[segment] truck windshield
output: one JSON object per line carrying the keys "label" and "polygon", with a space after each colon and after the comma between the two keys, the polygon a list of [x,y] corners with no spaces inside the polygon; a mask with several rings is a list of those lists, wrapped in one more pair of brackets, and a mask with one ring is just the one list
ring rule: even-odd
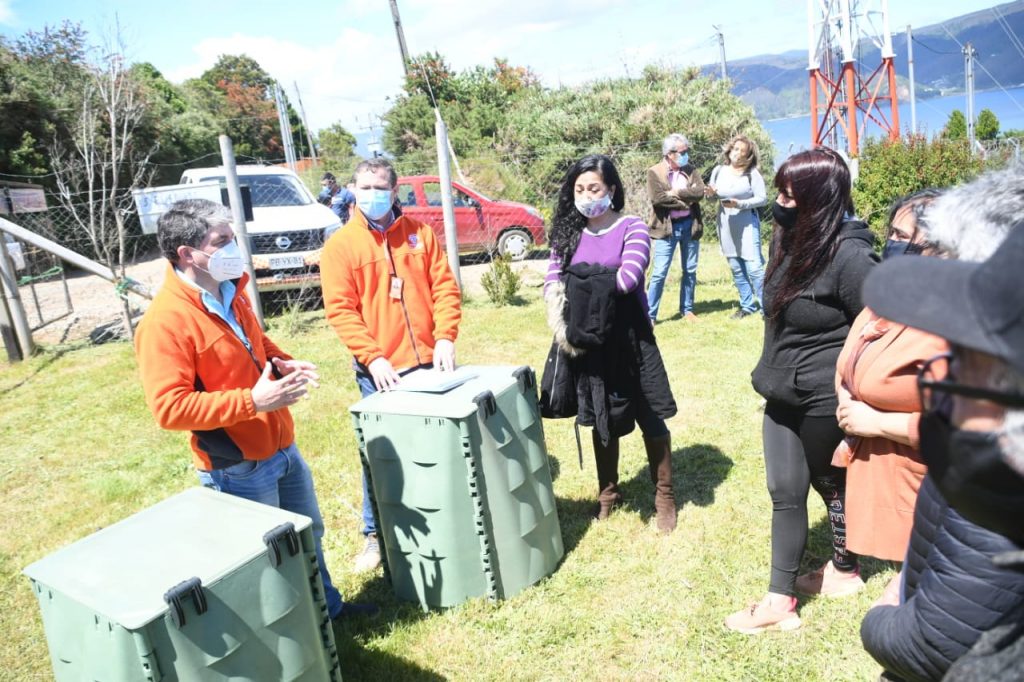
{"label": "truck windshield", "polygon": [[[279,207],[312,204],[312,200],[299,184],[297,179],[286,175],[239,175],[240,184],[249,186],[253,207]],[[201,181],[216,180],[224,182],[224,176],[203,177]]]}

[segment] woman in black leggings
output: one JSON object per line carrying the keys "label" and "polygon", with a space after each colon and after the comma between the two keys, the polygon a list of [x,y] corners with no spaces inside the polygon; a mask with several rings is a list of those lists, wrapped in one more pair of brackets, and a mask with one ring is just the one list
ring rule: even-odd
{"label": "woman in black leggings", "polygon": [[[856,559],[845,548],[845,470],[831,465],[832,455],[844,435],[836,419],[837,399],[834,384],[836,362],[852,323],[863,307],[860,294],[862,282],[877,260],[872,247],[874,239],[866,223],[853,218],[850,171],[841,156],[828,148],[818,148],[792,155],[777,172],[774,183],[779,193],[773,207],[775,225],[764,289],[766,320],[762,357],[752,374],[754,389],[766,399],[763,434],[768,489],[772,500],[772,567],[768,593],[759,601],[727,617],[726,626],[749,635],[771,628],[788,630],[800,627],[795,592],[833,596],[849,594],[863,587]],[[808,533],[807,496],[812,486],[825,503],[832,532],[833,556],[822,568],[797,577]]]}

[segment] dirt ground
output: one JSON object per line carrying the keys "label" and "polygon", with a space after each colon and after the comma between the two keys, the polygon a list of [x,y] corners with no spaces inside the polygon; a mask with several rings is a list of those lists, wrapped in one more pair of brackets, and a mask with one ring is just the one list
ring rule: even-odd
{"label": "dirt ground", "polygon": [[[78,271],[67,272],[66,280],[70,302],[70,311],[66,300],[64,285],[60,279],[21,286],[20,295],[31,326],[36,327],[32,337],[38,343],[50,345],[75,342],[99,335],[108,327],[117,327],[121,319],[121,304],[113,284],[101,278]],[[481,284],[481,278],[490,265],[486,256],[471,254],[460,257],[460,270],[463,286],[468,295],[476,298],[486,296]],[[155,253],[128,267],[129,276],[154,290],[160,286],[166,272],[166,261]],[[511,265],[523,274],[524,287],[539,287],[542,281],[547,264],[546,250],[532,253],[528,259]],[[127,294],[134,316],[142,313],[148,304],[148,300],[133,294]]]}

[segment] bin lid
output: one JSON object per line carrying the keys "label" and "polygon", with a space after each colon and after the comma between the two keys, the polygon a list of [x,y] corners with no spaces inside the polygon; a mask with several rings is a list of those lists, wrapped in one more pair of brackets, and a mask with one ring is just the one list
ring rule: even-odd
{"label": "bin lid", "polygon": [[467,417],[477,411],[478,407],[473,398],[488,390],[497,396],[518,382],[514,372],[521,366],[484,366],[466,365],[459,369],[477,375],[456,387],[441,393],[430,392],[398,391],[378,392],[364,398],[349,408],[353,414],[368,413],[436,417],[459,419]]}
{"label": "bin lid", "polygon": [[309,517],[201,487],[186,490],[59,550],[24,568],[24,575],[49,589],[60,593],[128,629],[137,629],[163,615],[168,608],[162,597],[167,590],[192,577],[199,577],[203,585],[210,585],[267,551],[262,535],[285,522],[293,523],[297,532],[311,525]]}

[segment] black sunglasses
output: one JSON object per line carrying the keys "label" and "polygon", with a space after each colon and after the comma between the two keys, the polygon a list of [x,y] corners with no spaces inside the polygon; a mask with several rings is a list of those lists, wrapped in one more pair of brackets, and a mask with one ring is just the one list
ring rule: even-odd
{"label": "black sunglasses", "polygon": [[953,355],[948,352],[929,358],[919,370],[917,381],[919,395],[923,411],[930,412],[944,405],[949,396],[958,395],[974,399],[984,400],[1008,407],[1024,407],[1024,394],[1013,392],[1004,392],[993,389],[967,385],[956,382],[951,370]]}

